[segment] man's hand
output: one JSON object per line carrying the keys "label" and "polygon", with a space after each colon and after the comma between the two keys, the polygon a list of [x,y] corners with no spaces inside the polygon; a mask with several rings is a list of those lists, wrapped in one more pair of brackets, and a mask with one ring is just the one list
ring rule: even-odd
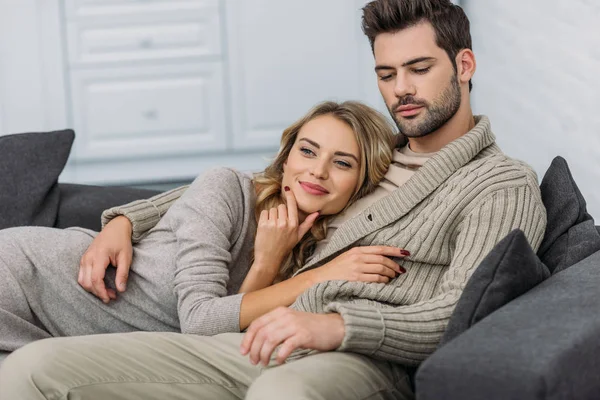
{"label": "man's hand", "polygon": [[115,299],[117,295],[113,289],[107,289],[104,282],[105,272],[110,264],[117,268],[116,279],[116,287],[119,292],[125,291],[132,259],[132,245],[131,241],[132,229],[131,223],[126,217],[120,216],[110,221],[97,236],[81,258],[78,282],[85,290],[95,295],[105,303]]}
{"label": "man's hand", "polygon": [[277,346],[281,345],[277,353],[276,362],[281,365],[295,349],[310,349],[322,351],[329,351],[334,350],[340,346],[346,333],[342,317],[338,314],[319,314],[296,311],[284,307],[280,307],[253,321],[243,339],[240,350],[243,356],[249,354],[250,362],[255,365],[260,362],[266,367],[269,363],[273,352]]}

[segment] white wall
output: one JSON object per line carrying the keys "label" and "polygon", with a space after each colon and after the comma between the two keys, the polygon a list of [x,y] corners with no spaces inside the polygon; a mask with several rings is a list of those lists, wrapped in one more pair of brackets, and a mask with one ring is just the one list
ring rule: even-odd
{"label": "white wall", "polygon": [[489,115],[499,143],[506,153],[529,163],[537,170],[540,180],[554,156],[561,155],[568,161],[574,177],[588,204],[588,212],[600,220],[600,48],[600,2],[596,0],[461,0],[470,19],[478,68],[474,80],[474,112]]}

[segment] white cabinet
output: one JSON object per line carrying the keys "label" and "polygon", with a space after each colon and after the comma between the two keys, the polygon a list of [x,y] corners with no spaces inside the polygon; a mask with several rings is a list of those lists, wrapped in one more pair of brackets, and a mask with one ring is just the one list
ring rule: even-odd
{"label": "white cabinet", "polygon": [[186,63],[179,65],[151,66],[84,70],[76,70],[71,73],[73,120],[77,133],[84,133],[77,140],[74,154],[78,160],[94,160],[120,158],[197,154],[226,148],[223,88],[221,63],[210,63],[202,64]]}
{"label": "white cabinet", "polygon": [[246,170],[262,169],[278,149],[281,132],[318,102],[325,100],[362,100],[382,108],[378,95],[370,48],[360,29],[360,9],[365,0],[0,0],[0,122],[4,133],[72,127],[76,132],[76,141],[62,181],[105,184],[190,180],[207,167],[224,165]]}

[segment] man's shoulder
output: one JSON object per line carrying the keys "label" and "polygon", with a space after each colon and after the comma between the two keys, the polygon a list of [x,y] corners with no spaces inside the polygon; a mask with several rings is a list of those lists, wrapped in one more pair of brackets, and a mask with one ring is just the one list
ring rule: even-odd
{"label": "man's shoulder", "polygon": [[538,186],[538,180],[537,175],[533,168],[525,162],[511,157],[502,152],[497,146],[493,146],[489,151],[483,152],[468,163],[463,168],[463,174],[472,174],[482,180],[500,181],[505,180],[510,180],[521,181]]}

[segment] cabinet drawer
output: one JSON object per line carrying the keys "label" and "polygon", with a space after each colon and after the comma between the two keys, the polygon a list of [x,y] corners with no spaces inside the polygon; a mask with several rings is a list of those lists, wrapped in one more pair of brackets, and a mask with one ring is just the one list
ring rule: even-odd
{"label": "cabinet drawer", "polygon": [[217,8],[219,4],[219,0],[65,0],[65,5],[66,15],[68,19],[89,18],[103,18],[110,17],[111,20],[115,18],[124,18],[142,16],[156,16],[161,17],[166,15],[175,13],[184,14],[191,12],[202,12],[207,9],[213,8]]}
{"label": "cabinet drawer", "polygon": [[172,66],[72,71],[72,107],[77,138],[75,144],[75,159],[90,159],[199,153],[203,151],[224,149],[226,144],[225,131],[224,96],[222,78],[222,65],[218,63]]}
{"label": "cabinet drawer", "polygon": [[191,21],[188,16],[185,20],[171,20],[153,24],[145,23],[130,23],[126,25],[108,25],[101,23],[88,23],[72,22],[68,24],[68,35],[69,61],[73,66],[101,63],[112,63],[148,60],[168,60],[185,58],[217,56],[221,55],[219,13],[214,12],[199,15]]}

